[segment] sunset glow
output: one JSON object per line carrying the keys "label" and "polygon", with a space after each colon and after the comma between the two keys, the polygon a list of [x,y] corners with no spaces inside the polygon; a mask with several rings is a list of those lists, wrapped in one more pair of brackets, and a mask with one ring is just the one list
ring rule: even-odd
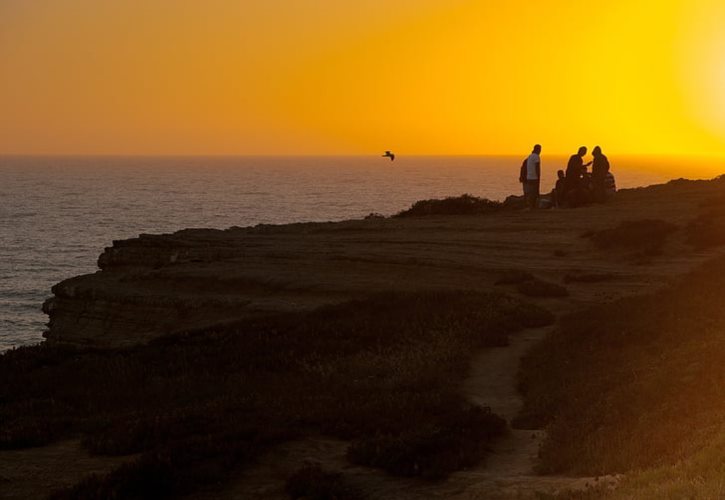
{"label": "sunset glow", "polygon": [[725,155],[725,8],[719,0],[617,0],[593,2],[562,0],[497,2],[453,0],[291,0],[139,0],[99,2],[95,0],[3,0],[0,6],[0,153],[141,154],[372,154],[390,148],[401,154],[490,154],[526,152],[534,141],[544,143],[545,153],[567,153],[581,144],[601,144],[607,153],[635,153]]}

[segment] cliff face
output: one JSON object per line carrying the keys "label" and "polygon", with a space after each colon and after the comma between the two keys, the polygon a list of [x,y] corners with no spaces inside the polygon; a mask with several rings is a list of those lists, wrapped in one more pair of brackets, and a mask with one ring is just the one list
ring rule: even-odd
{"label": "cliff face", "polygon": [[116,241],[99,256],[97,273],[68,279],[52,287],[53,296],[43,306],[50,319],[47,341],[111,347],[145,342],[165,334],[207,328],[248,317],[283,311],[303,310],[376,292],[428,289],[490,289],[503,269],[527,270],[543,278],[560,282],[565,274],[573,272],[614,273],[615,281],[582,286],[575,295],[579,301],[598,301],[617,293],[618,283],[649,283],[695,263],[684,257],[676,237],[652,266],[634,265],[618,254],[598,251],[581,234],[586,231],[611,227],[626,219],[660,219],[683,226],[696,215],[700,202],[722,191],[719,182],[676,182],[668,185],[622,192],[609,204],[573,210],[552,210],[528,213],[507,211],[487,215],[384,219],[239,228],[224,230],[190,229],[167,235],[144,235],[130,240]]}
{"label": "cliff face", "polygon": [[275,288],[273,283],[257,283],[245,271],[245,256],[249,235],[264,234],[265,228],[252,229],[208,230],[185,230],[169,235],[142,235],[138,238],[115,242],[102,253],[98,260],[99,272],[66,280],[52,287],[53,296],[43,304],[43,309],[50,319],[45,336],[49,341],[112,347],[147,341],[159,335],[208,327],[271,310],[295,309],[294,304],[269,304],[269,291]]}

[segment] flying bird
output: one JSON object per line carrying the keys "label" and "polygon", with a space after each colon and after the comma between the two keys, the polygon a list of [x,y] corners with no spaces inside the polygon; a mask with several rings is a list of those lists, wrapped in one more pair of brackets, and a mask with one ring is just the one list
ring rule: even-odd
{"label": "flying bird", "polygon": [[390,151],[385,151],[385,154],[381,156],[384,157],[390,158],[391,162],[395,160],[395,154],[394,154]]}

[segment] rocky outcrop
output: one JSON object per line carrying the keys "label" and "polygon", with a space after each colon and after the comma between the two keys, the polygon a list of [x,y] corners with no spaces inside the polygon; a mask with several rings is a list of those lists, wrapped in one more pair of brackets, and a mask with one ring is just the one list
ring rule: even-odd
{"label": "rocky outcrop", "polygon": [[[68,279],[52,287],[53,296],[43,306],[50,319],[46,335],[47,341],[110,347],[144,342],[170,333],[209,328],[259,315],[308,309],[377,292],[429,289],[462,289],[491,290],[504,269],[523,269],[549,281],[560,282],[568,273],[615,274],[618,279],[568,285],[577,300],[599,300],[623,278],[648,282],[661,270],[635,265],[627,267],[620,255],[598,249],[581,236],[584,232],[611,227],[627,219],[660,219],[683,226],[694,217],[702,200],[721,192],[721,182],[678,182],[664,186],[620,192],[610,203],[576,210],[558,210],[527,213],[507,210],[485,215],[378,218],[354,221],[231,228],[227,230],[189,229],[166,235],[142,235],[131,240],[116,241],[99,256],[97,273]],[[675,258],[668,266],[680,265]]]}
{"label": "rocky outcrop", "polygon": [[172,286],[164,290],[154,290],[153,278],[142,274],[137,276],[138,281],[119,273],[97,273],[67,280],[53,287],[54,297],[47,300],[43,305],[43,310],[49,317],[48,329],[45,334],[49,341],[112,347],[144,342],[163,334],[206,327],[236,318],[232,312],[243,311],[249,302],[243,299],[235,300],[232,296],[215,297],[205,293],[194,294],[181,292]]}

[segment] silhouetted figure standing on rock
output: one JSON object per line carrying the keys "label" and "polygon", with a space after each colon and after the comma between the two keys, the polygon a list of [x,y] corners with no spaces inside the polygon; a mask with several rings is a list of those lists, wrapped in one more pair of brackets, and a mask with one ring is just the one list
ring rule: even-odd
{"label": "silhouetted figure standing on rock", "polygon": [[566,190],[565,185],[566,181],[565,174],[563,170],[557,170],[557,180],[554,188],[552,192],[552,200],[554,208],[558,208],[564,205],[565,201],[564,197]]}
{"label": "silhouetted figure standing on rock", "polygon": [[586,169],[591,163],[584,164],[583,159],[587,152],[587,148],[583,146],[579,148],[577,154],[571,156],[568,162],[566,171],[565,194],[566,199],[569,205],[573,207],[581,205],[588,202],[589,195],[588,191],[583,184],[583,180]]}
{"label": "silhouetted figure standing on rock", "polygon": [[593,196],[595,201],[602,202],[606,200],[606,188],[605,184],[610,168],[608,159],[602,152],[600,147],[596,146],[592,152],[593,158],[594,156],[591,175],[593,190]]}
{"label": "silhouetted figure standing on rock", "polygon": [[538,205],[540,187],[541,167],[540,157],[541,149],[541,145],[537,144],[533,148],[532,152],[525,161],[525,167],[522,172],[521,180],[523,184],[525,201],[528,209],[536,209]]}
{"label": "silhouetted figure standing on rock", "polygon": [[581,182],[583,175],[586,171],[586,167],[592,163],[590,162],[584,165],[583,158],[587,152],[587,148],[583,146],[579,148],[579,149],[577,154],[571,156],[568,162],[566,173],[567,186],[570,188],[578,188]]}

